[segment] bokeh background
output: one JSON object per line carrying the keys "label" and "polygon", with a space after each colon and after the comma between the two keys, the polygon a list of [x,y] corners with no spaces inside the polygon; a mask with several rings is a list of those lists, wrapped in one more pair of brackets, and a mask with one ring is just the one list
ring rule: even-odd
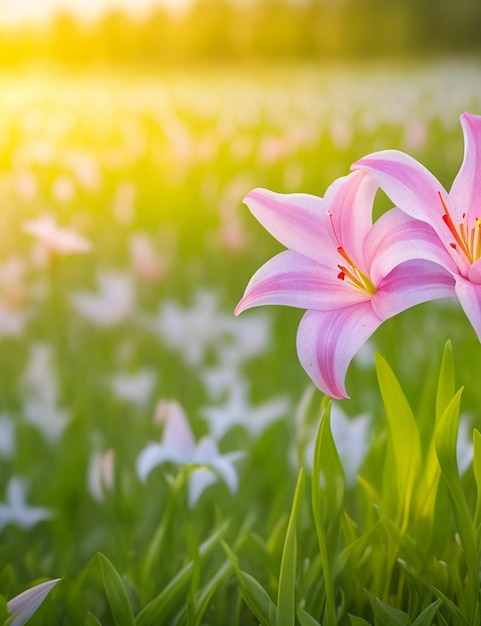
{"label": "bokeh background", "polygon": [[[247,312],[237,319],[232,312],[254,270],[281,248],[251,217],[241,199],[254,187],[322,194],[335,178],[348,173],[351,162],[373,150],[399,147],[424,162],[448,188],[462,160],[463,142],[458,116],[465,110],[481,115],[481,3],[477,0],[196,0],[189,2],[62,2],[0,0],[0,501],[0,555],[11,567],[2,579],[13,593],[40,576],[77,576],[96,550],[107,552],[121,569],[152,535],[170,486],[160,472],[142,486],[136,473],[136,459],[147,443],[162,438],[161,400],[175,400],[184,407],[196,439],[209,433],[223,453],[241,449],[245,455],[239,498],[232,502],[224,485],[214,485],[215,516],[206,500],[197,516],[200,537],[226,509],[243,520],[246,503],[256,508],[265,527],[272,527],[292,496],[293,475],[290,462],[312,437],[296,427],[296,410],[309,381],[295,357],[296,326],[303,312],[279,307]],[[420,386],[436,371],[445,341],[452,338],[459,382],[466,385],[464,398],[467,420],[478,420],[480,346],[456,302],[426,304],[385,323],[355,360],[347,376],[351,399],[339,405],[349,418],[368,412],[372,429],[382,413],[373,362],[374,350],[386,356],[415,407],[423,402]],[[89,253],[63,254],[45,236],[33,235],[27,224],[40,219],[74,231],[91,243]],[[41,507],[38,520],[25,517],[28,507]],[[376,204],[377,215],[390,205],[381,195]],[[23,494],[24,509],[11,494]],[[172,577],[180,557],[171,562]]]}
{"label": "bokeh background", "polygon": [[19,4],[4,0],[0,8],[0,22],[2,26],[1,64],[48,60],[58,62],[69,67],[106,62],[116,64],[129,63],[153,68],[188,63],[269,59],[324,61],[341,58],[370,58],[381,55],[410,56],[466,53],[480,51],[479,30],[481,19],[481,8],[476,0],[449,1],[381,0],[179,0],[107,0],[101,2],[81,2],[77,0],[28,0]]}

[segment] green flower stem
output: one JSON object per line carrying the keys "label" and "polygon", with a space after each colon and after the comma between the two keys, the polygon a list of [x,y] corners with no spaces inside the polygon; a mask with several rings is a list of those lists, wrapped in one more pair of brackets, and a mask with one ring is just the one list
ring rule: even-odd
{"label": "green flower stem", "polygon": [[[178,498],[185,487],[188,477],[188,472],[182,468],[178,473],[172,483],[170,496],[169,497],[159,525],[152,540],[149,545],[142,567],[140,578],[141,582],[140,590],[148,596],[151,585],[152,574],[159,556],[161,546],[168,531],[171,525],[176,507],[178,503]],[[145,597],[145,602],[149,599]]]}

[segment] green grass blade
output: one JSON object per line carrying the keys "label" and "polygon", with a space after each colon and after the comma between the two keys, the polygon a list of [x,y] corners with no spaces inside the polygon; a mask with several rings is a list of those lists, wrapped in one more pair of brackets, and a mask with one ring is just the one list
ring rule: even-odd
{"label": "green grass blade", "polygon": [[[150,626],[153,624],[160,623],[177,610],[183,608],[188,591],[187,590],[191,580],[194,566],[191,560],[182,569],[161,592],[142,609],[138,614],[136,618],[136,622],[137,626]],[[217,544],[227,529],[228,524],[226,522],[218,529],[216,533],[201,545],[199,551],[201,558],[206,558]]]}
{"label": "green grass blade", "polygon": [[135,626],[135,620],[130,601],[127,594],[122,578],[113,565],[101,552],[97,555],[100,568],[105,591],[107,596],[113,617],[116,626]]}
{"label": "green grass blade", "polygon": [[227,561],[220,567],[216,573],[199,591],[195,600],[195,617],[194,626],[201,626],[204,614],[208,607],[213,595],[219,588],[233,573],[233,568],[231,563]]}
{"label": "green grass blade", "polygon": [[447,488],[463,551],[468,573],[468,579],[466,583],[466,604],[470,623],[477,623],[479,615],[479,599],[478,579],[479,573],[479,559],[477,535],[464,493],[458,470],[456,452],[456,447],[459,421],[461,388],[451,401],[441,417],[435,434],[436,448],[441,469]]}
{"label": "green grass blade", "polygon": [[[322,415],[317,435],[314,454],[312,474],[312,491],[311,495],[314,520],[321,558],[326,599],[325,606],[325,621],[329,624],[337,624],[337,619],[331,560],[329,553],[329,547],[336,547],[340,518],[343,506],[345,487],[345,480],[342,465],[334,443],[330,426],[330,404],[328,403]],[[329,546],[326,534],[329,527],[335,531]]]}
{"label": "green grass blade", "polygon": [[473,433],[473,471],[475,479],[477,491],[475,514],[474,515],[474,523],[477,533],[479,534],[481,527],[481,433],[479,430],[475,429]]}
{"label": "green grass blade", "polygon": [[[434,435],[430,438],[423,469],[417,492],[416,507],[419,512],[419,517],[425,520],[426,529],[432,529],[440,476],[441,472],[436,451]],[[453,351],[451,341],[446,341],[438,377],[435,412],[434,429],[455,393],[455,381]]]}
{"label": "green grass blade", "polygon": [[452,346],[451,342],[449,340],[446,342],[441,363],[436,400],[436,423],[437,423],[446,409],[455,394],[455,381],[454,362]]}
{"label": "green grass blade", "polygon": [[276,625],[277,615],[276,607],[270,598],[267,592],[257,580],[245,572],[239,570],[237,574],[246,603],[250,609],[263,626],[272,626]]}
{"label": "green grass blade", "polygon": [[319,515],[319,521],[325,526],[338,528],[339,519],[343,508],[345,489],[345,479],[343,467],[334,442],[330,425],[330,402],[325,408],[322,414],[317,435],[313,461],[313,493],[313,497],[318,505],[315,509],[315,515]]}
{"label": "green grass blade", "polygon": [[460,623],[464,625],[468,624],[466,617],[461,612],[451,599],[441,592],[438,588],[431,584],[424,578],[415,573],[403,560],[398,559],[399,564],[407,575],[415,582],[419,589],[426,588],[435,596],[442,601],[444,606],[449,610],[455,621],[452,623]]}
{"label": "green grass blade", "polygon": [[[221,586],[232,574],[234,570],[231,560],[229,559],[220,566],[216,573],[212,576],[204,586],[200,588],[194,600],[193,608],[194,618],[191,622],[196,626],[201,626],[205,612],[209,606],[210,601],[215,593]],[[243,525],[236,539],[234,547],[236,551],[240,549],[246,538],[248,532],[253,522],[253,517],[249,516]]]}
{"label": "green grass blade", "polygon": [[374,615],[375,626],[412,626],[411,620],[406,613],[383,602],[379,598],[375,598],[372,602],[372,606]]}
{"label": "green grass blade", "polygon": [[349,615],[350,623],[351,621],[351,626],[371,626],[367,621],[362,618],[357,616]]}
{"label": "green grass blade", "polygon": [[304,472],[301,468],[299,474],[294,496],[293,504],[286,535],[282,557],[279,579],[277,606],[277,626],[295,626],[295,598],[296,576],[297,547],[296,528],[304,490]]}
{"label": "green grass blade", "polygon": [[411,409],[397,380],[387,362],[379,355],[375,355],[376,368],[379,384],[388,422],[390,448],[392,452],[397,484],[396,500],[397,518],[402,533],[406,530],[409,520],[414,490],[420,473],[421,463],[421,446],[418,428]]}
{"label": "green grass blade", "polygon": [[5,596],[0,594],[0,624],[4,624],[6,623],[10,613],[7,606],[7,601],[5,597]]}
{"label": "green grass blade", "polygon": [[301,626],[321,626],[320,622],[319,622],[304,610],[300,608],[297,611],[297,618],[300,625]]}
{"label": "green grass blade", "polygon": [[85,626],[102,626],[101,622],[95,617],[92,613],[88,612],[86,621]]}
{"label": "green grass blade", "polygon": [[413,626],[431,626],[432,622],[442,603],[442,599],[438,599],[432,603],[422,611],[413,623]]}
{"label": "green grass blade", "polygon": [[246,604],[254,615],[260,622],[264,626],[276,626],[277,616],[277,611],[276,606],[263,586],[253,577],[239,568],[238,562],[237,558],[231,549],[223,541],[222,543],[225,551],[231,563],[239,582],[244,600]]}

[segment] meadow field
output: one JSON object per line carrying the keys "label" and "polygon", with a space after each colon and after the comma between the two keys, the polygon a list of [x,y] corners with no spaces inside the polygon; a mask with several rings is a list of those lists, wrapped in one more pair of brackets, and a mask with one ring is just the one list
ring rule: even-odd
{"label": "meadow field", "polygon": [[[268,306],[234,316],[234,309],[254,271],[282,247],[257,223],[241,200],[254,187],[322,195],[329,184],[367,152],[398,147],[420,160],[449,188],[463,158],[463,138],[458,117],[465,111],[481,115],[481,64],[478,58],[449,58],[426,61],[220,66],[157,72],[60,71],[41,67],[0,74],[0,593],[0,618],[7,620],[7,601],[38,582],[60,578],[29,624],[249,626],[432,624],[440,626],[480,623],[479,570],[481,550],[480,441],[472,429],[481,429],[480,344],[456,299],[423,304],[385,322],[354,359],[347,377],[348,400],[329,402],[315,389],[296,358],[295,337],[302,310]],[[56,225],[67,232],[65,250],[51,234]],[[379,192],[377,215],[391,206]]]}

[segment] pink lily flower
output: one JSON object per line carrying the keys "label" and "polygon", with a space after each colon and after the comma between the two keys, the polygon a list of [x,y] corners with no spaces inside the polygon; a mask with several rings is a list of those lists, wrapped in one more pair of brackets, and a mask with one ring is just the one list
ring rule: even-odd
{"label": "pink lily flower", "polygon": [[72,229],[59,227],[54,218],[48,214],[31,220],[27,220],[23,226],[23,231],[38,239],[43,245],[47,251],[60,254],[83,253],[89,252],[91,248],[91,243],[81,235]]}
{"label": "pink lily flower", "polygon": [[[432,227],[444,248],[443,266],[451,272],[455,280],[455,292],[480,341],[481,337],[481,130],[481,117],[464,112],[460,117],[465,143],[464,158],[458,173],[448,193],[434,175],[416,160],[401,151],[385,150],[368,155],[355,163],[352,167],[369,173],[394,203],[407,214]],[[431,247],[431,240],[423,241],[419,238],[420,255]]]}
{"label": "pink lily flower", "polygon": [[[297,349],[299,360],[315,384],[325,393],[334,398],[348,398],[345,387],[347,369],[355,353],[383,321],[412,306],[425,301],[454,295],[454,280],[444,268],[437,264],[445,251],[431,227],[410,217],[398,209],[390,210],[372,225],[372,205],[377,186],[373,179],[363,172],[355,172],[332,183],[323,198],[305,194],[279,194],[263,189],[255,189],[247,195],[245,202],[258,221],[281,243],[288,248],[270,260],[255,273],[235,311],[236,315],[251,307],[272,304],[286,305],[307,309],[300,323],[297,335]],[[430,242],[430,247],[423,260],[414,260],[417,240]]]}

